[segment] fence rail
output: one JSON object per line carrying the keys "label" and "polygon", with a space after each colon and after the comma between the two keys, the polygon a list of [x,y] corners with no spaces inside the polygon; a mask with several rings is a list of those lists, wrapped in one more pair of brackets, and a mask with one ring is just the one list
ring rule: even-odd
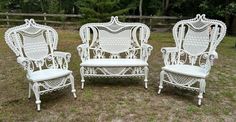
{"label": "fence rail", "polygon": [[[55,26],[69,27],[73,27],[78,28],[80,25],[80,19],[84,18],[83,17],[82,15],[72,14],[51,14],[43,13],[41,14],[37,13],[31,14],[33,13],[0,13],[0,23],[1,27],[5,27],[14,26],[20,23],[23,23],[25,18],[34,18],[37,22],[45,24],[45,25],[50,24],[54,25]],[[142,22],[148,25],[151,29],[155,30],[157,28],[166,28],[167,30],[173,26],[178,20],[183,19],[183,17],[167,16],[119,16],[119,17],[124,19],[129,22],[138,21]]]}

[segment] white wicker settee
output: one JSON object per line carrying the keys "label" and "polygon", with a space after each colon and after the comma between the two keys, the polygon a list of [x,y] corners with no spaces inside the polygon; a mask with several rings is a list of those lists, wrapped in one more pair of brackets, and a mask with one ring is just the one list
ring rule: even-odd
{"label": "white wicker settee", "polygon": [[70,60],[71,54],[65,52],[55,51],[57,48],[58,39],[58,35],[56,31],[52,28],[48,26],[42,25],[35,23],[33,19],[25,19],[25,24],[8,29],[5,33],[5,40],[9,47],[13,50],[17,57],[17,61],[27,72],[27,78],[30,82],[29,83],[29,99],[31,96],[31,89],[36,97],[37,110],[40,111],[40,102],[41,104],[40,96],[46,93],[54,91],[70,86],[74,97],[76,98],[75,90],[74,85],[74,78],[72,74],[72,71],[68,70],[68,64]]}
{"label": "white wicker settee", "polygon": [[77,48],[82,61],[80,70],[81,74],[82,90],[84,87],[85,77],[140,77],[144,76],[145,88],[147,88],[148,74],[148,65],[147,61],[152,49],[152,46],[148,45],[147,42],[149,38],[150,34],[149,28],[145,25],[141,23],[123,23],[118,21],[118,17],[111,17],[110,22],[106,23],[90,23],[83,25],[80,29],[80,34],[83,44],[79,45]]}

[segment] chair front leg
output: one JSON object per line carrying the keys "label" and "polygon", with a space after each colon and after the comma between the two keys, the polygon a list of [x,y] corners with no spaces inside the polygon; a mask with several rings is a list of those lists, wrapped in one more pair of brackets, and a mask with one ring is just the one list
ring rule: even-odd
{"label": "chair front leg", "polygon": [[40,93],[39,84],[36,82],[35,82],[32,87],[33,87],[33,91],[35,95],[36,101],[35,102],[37,106],[37,110],[40,111],[40,104],[41,102],[40,97]]}
{"label": "chair front leg", "polygon": [[31,94],[32,86],[30,82],[29,84],[29,88],[28,95],[28,99],[32,98],[31,97]]}
{"label": "chair front leg", "polygon": [[147,89],[148,76],[148,74],[149,70],[147,66],[145,67],[144,68],[145,77],[144,81],[145,85],[145,89]]}
{"label": "chair front leg", "polygon": [[163,87],[164,73],[164,71],[161,71],[160,74],[160,80],[159,87],[158,94],[160,94]]}
{"label": "chair front leg", "polygon": [[76,92],[74,85],[74,78],[72,74],[71,75],[70,73],[69,78],[71,82],[71,90],[72,88],[71,92],[73,93],[74,98],[77,98],[75,91]]}
{"label": "chair front leg", "polygon": [[80,68],[81,80],[81,89],[85,88],[84,87],[84,81],[85,83],[84,76],[84,67],[82,67]]}
{"label": "chair front leg", "polygon": [[205,85],[206,87],[205,79],[201,79],[200,82],[200,88],[198,98],[198,104],[200,107],[203,97],[203,93],[205,93]]}

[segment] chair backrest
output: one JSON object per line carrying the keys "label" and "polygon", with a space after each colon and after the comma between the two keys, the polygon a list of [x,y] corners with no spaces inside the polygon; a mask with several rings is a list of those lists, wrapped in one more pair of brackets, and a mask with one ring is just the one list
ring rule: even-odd
{"label": "chair backrest", "polygon": [[150,31],[149,28],[145,25],[141,23],[123,23],[118,20],[118,17],[111,17],[111,18],[110,22],[104,23],[90,23],[83,25],[80,29],[80,35],[83,43],[85,43],[89,45],[89,52],[93,52],[91,54],[93,58],[137,58],[139,54],[140,56],[141,44],[143,43],[147,43],[148,39],[150,35]]}
{"label": "chair backrest", "polygon": [[204,67],[204,66],[208,65],[208,61],[205,59],[209,59],[208,56],[212,54],[216,54],[215,50],[219,44],[223,39],[226,33],[226,25],[222,22],[218,20],[207,19],[204,14],[202,15],[198,14],[195,18],[186,20],[179,21],[173,28],[173,36],[177,47],[179,51],[177,58],[177,63],[180,64],[188,63],[192,65],[199,65]]}
{"label": "chair backrest", "polygon": [[[8,45],[13,51],[16,55],[17,56],[23,57],[30,61],[31,61],[32,65],[35,65],[40,68],[44,65],[46,57],[47,58],[52,57],[53,53],[53,51],[57,48],[58,36],[57,32],[52,28],[51,27],[38,24],[32,19],[28,20],[29,19],[25,19],[25,24],[8,29],[5,33],[5,40]],[[52,60],[54,60],[53,57]]]}

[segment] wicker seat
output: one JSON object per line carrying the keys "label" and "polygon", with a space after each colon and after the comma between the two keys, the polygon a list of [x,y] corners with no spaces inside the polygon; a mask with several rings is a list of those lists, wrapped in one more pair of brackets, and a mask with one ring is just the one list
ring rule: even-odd
{"label": "wicker seat", "polygon": [[145,88],[147,88],[148,74],[148,65],[147,61],[152,49],[152,46],[148,45],[147,42],[149,38],[150,34],[150,30],[146,25],[139,23],[123,23],[118,21],[118,17],[111,17],[111,21],[107,23],[90,23],[83,25],[80,29],[80,34],[83,44],[79,45],[77,49],[81,58],[82,62],[80,65],[81,67],[80,71],[81,75],[82,89],[84,88],[85,77],[145,77],[144,80],[145,84]]}
{"label": "wicker seat", "polygon": [[206,72],[204,68],[198,66],[186,65],[169,65],[162,67],[162,70],[171,72],[184,75],[192,76],[201,78],[205,78],[208,74],[208,72]]}
{"label": "wicker seat", "polygon": [[40,81],[48,80],[57,78],[62,77],[64,77],[69,75],[73,72],[69,70],[59,69],[43,69],[45,70],[41,70],[33,72],[28,74],[28,79],[29,79],[35,82]]}
{"label": "wicker seat", "polygon": [[35,23],[33,19],[25,20],[25,24],[8,29],[5,33],[5,40],[9,47],[13,50],[17,57],[17,61],[27,72],[27,77],[29,81],[29,99],[31,96],[31,89],[36,97],[37,110],[40,111],[40,105],[41,101],[40,99],[40,95],[57,90],[64,88],[71,85],[72,92],[75,98],[76,98],[75,90],[74,85],[74,78],[72,74],[72,71],[68,70],[68,63],[70,60],[71,54],[65,52],[55,51],[57,47],[58,37],[57,32],[53,28]]}
{"label": "wicker seat", "polygon": [[94,67],[98,66],[99,68],[99,66],[106,67],[116,67],[125,66],[123,67],[130,66],[134,67],[137,66],[148,66],[148,63],[142,60],[138,59],[92,59],[88,60],[85,62],[83,62],[79,65],[82,66],[89,66],[93,67],[94,65]]}
{"label": "wicker seat", "polygon": [[197,91],[199,92],[198,99],[198,105],[201,105],[201,101],[203,98],[203,93],[205,93],[205,88],[206,84],[205,79],[208,75],[213,64],[214,59],[218,58],[216,50],[217,47],[224,37],[226,32],[226,27],[224,23],[220,21],[205,18],[205,14],[201,15],[198,14],[195,18],[187,20],[180,21],[174,25],[173,30],[173,36],[175,41],[176,47],[166,47],[161,49],[163,56],[165,66],[162,69],[160,76],[160,81],[158,93],[159,95],[163,87],[163,83],[167,83],[175,86],[181,88]]}

